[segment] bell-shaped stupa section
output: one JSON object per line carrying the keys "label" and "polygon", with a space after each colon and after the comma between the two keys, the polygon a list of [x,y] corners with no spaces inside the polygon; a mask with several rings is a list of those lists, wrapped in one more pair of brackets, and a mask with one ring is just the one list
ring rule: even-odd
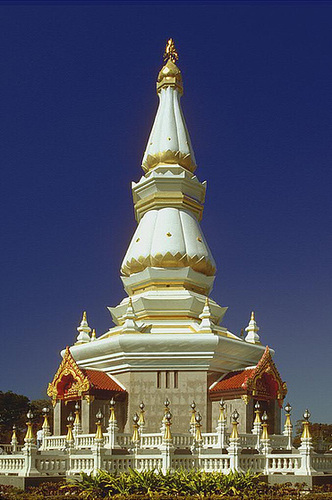
{"label": "bell-shaped stupa section", "polygon": [[143,158],[142,167],[145,173],[138,183],[133,183],[133,194],[136,218],[139,224],[122,263],[121,270],[126,290],[130,294],[147,287],[149,282],[155,286],[172,288],[180,286],[207,295],[211,289],[216,269],[216,265],[199,223],[202,217],[206,183],[201,183],[193,173],[196,167],[195,157],[180,102],[183,91],[182,74],[176,63],[178,57],[172,40],[168,41],[165,55],[166,63],[158,74],[157,91],[159,98],[159,106]]}

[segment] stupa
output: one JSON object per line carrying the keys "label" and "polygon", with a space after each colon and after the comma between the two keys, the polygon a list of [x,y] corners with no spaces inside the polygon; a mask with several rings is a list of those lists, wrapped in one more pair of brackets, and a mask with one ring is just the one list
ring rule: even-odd
{"label": "stupa", "polygon": [[261,343],[254,313],[252,313],[245,336],[236,335],[221,324],[227,309],[210,297],[216,273],[216,264],[200,226],[205,200],[206,182],[200,182],[196,175],[196,160],[180,102],[183,91],[182,74],[177,64],[178,56],[172,38],[167,43],[163,66],[157,78],[158,109],[142,160],[143,175],[132,187],[135,214],[138,225],[121,265],[121,277],[126,295],[118,305],[108,308],[115,326],[99,336],[92,332],[85,311],[80,325],[76,342],[62,352],[63,359],[55,376],[48,389],[54,408],[54,435],[65,435],[68,416],[79,402],[81,413],[81,431],[87,433],[95,432],[95,413],[101,408],[106,428],[109,417],[110,400],[114,398],[117,424],[120,432],[130,432],[132,417],[143,401],[146,413],[146,431],[156,431],[161,425],[160,411],[166,398],[172,402],[173,428],[180,432],[188,431],[188,412],[193,399],[202,416],[203,431],[210,432],[218,418],[220,397],[225,400],[228,423],[235,407],[240,414],[240,432],[251,432],[257,400],[268,415],[271,433],[280,433],[280,412],[287,390],[272,359],[273,351]]}

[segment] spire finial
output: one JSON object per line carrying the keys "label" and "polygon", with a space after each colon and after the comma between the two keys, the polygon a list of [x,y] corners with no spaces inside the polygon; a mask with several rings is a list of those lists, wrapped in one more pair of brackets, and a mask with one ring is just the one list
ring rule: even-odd
{"label": "spire finial", "polygon": [[167,42],[164,55],[163,57],[165,62],[170,59],[175,64],[178,59],[179,58],[178,53],[175,47],[174,41],[171,37]]}
{"label": "spire finial", "polygon": [[199,326],[199,331],[204,332],[211,333],[213,331],[213,327],[212,314],[210,308],[210,304],[209,299],[210,298],[206,297],[205,302],[205,304],[202,312],[199,317],[201,320],[201,322]]}
{"label": "spire finial", "polygon": [[91,336],[91,340],[93,341],[96,340],[96,332],[95,328],[93,328]]}
{"label": "spire finial", "polygon": [[247,331],[247,336],[245,337],[245,341],[251,343],[255,344],[259,344],[260,342],[260,338],[257,332],[259,331],[259,326],[258,328],[255,318],[255,314],[253,310],[251,313],[251,317],[248,325],[245,329],[246,333]]}
{"label": "spire finial", "polygon": [[77,335],[77,340],[76,344],[80,344],[88,342],[91,340],[89,335],[91,331],[91,329],[88,324],[87,319],[87,312],[83,311],[82,319],[80,324],[78,328],[77,326],[77,330],[79,333],[78,337]]}

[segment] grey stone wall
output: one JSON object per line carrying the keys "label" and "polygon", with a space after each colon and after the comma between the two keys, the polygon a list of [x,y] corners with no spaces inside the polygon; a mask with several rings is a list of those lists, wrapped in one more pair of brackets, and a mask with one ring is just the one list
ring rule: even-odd
{"label": "grey stone wall", "polygon": [[139,404],[143,401],[145,405],[146,432],[155,432],[160,428],[162,419],[164,414],[164,402],[166,397],[170,400],[173,426],[172,425],[173,432],[187,432],[189,428],[190,416],[191,416],[190,407],[191,402],[195,400],[198,411],[203,415],[203,432],[208,428],[206,416],[207,414],[207,376],[206,372],[191,371],[177,371],[177,375],[174,375],[174,371],[169,371],[168,374],[164,371],[157,372],[130,372],[116,375],[117,379],[125,386],[128,392],[128,396],[127,419],[125,427],[125,432],[132,432],[132,418],[135,412],[139,412]]}

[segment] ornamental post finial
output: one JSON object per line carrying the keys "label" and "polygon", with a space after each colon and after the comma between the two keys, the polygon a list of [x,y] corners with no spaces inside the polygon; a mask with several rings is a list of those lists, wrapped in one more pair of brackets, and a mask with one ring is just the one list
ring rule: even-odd
{"label": "ornamental post finial", "polygon": [[163,57],[165,62],[166,61],[170,59],[175,64],[178,59],[179,58],[178,53],[175,47],[174,41],[171,37],[167,42],[164,55]]}

